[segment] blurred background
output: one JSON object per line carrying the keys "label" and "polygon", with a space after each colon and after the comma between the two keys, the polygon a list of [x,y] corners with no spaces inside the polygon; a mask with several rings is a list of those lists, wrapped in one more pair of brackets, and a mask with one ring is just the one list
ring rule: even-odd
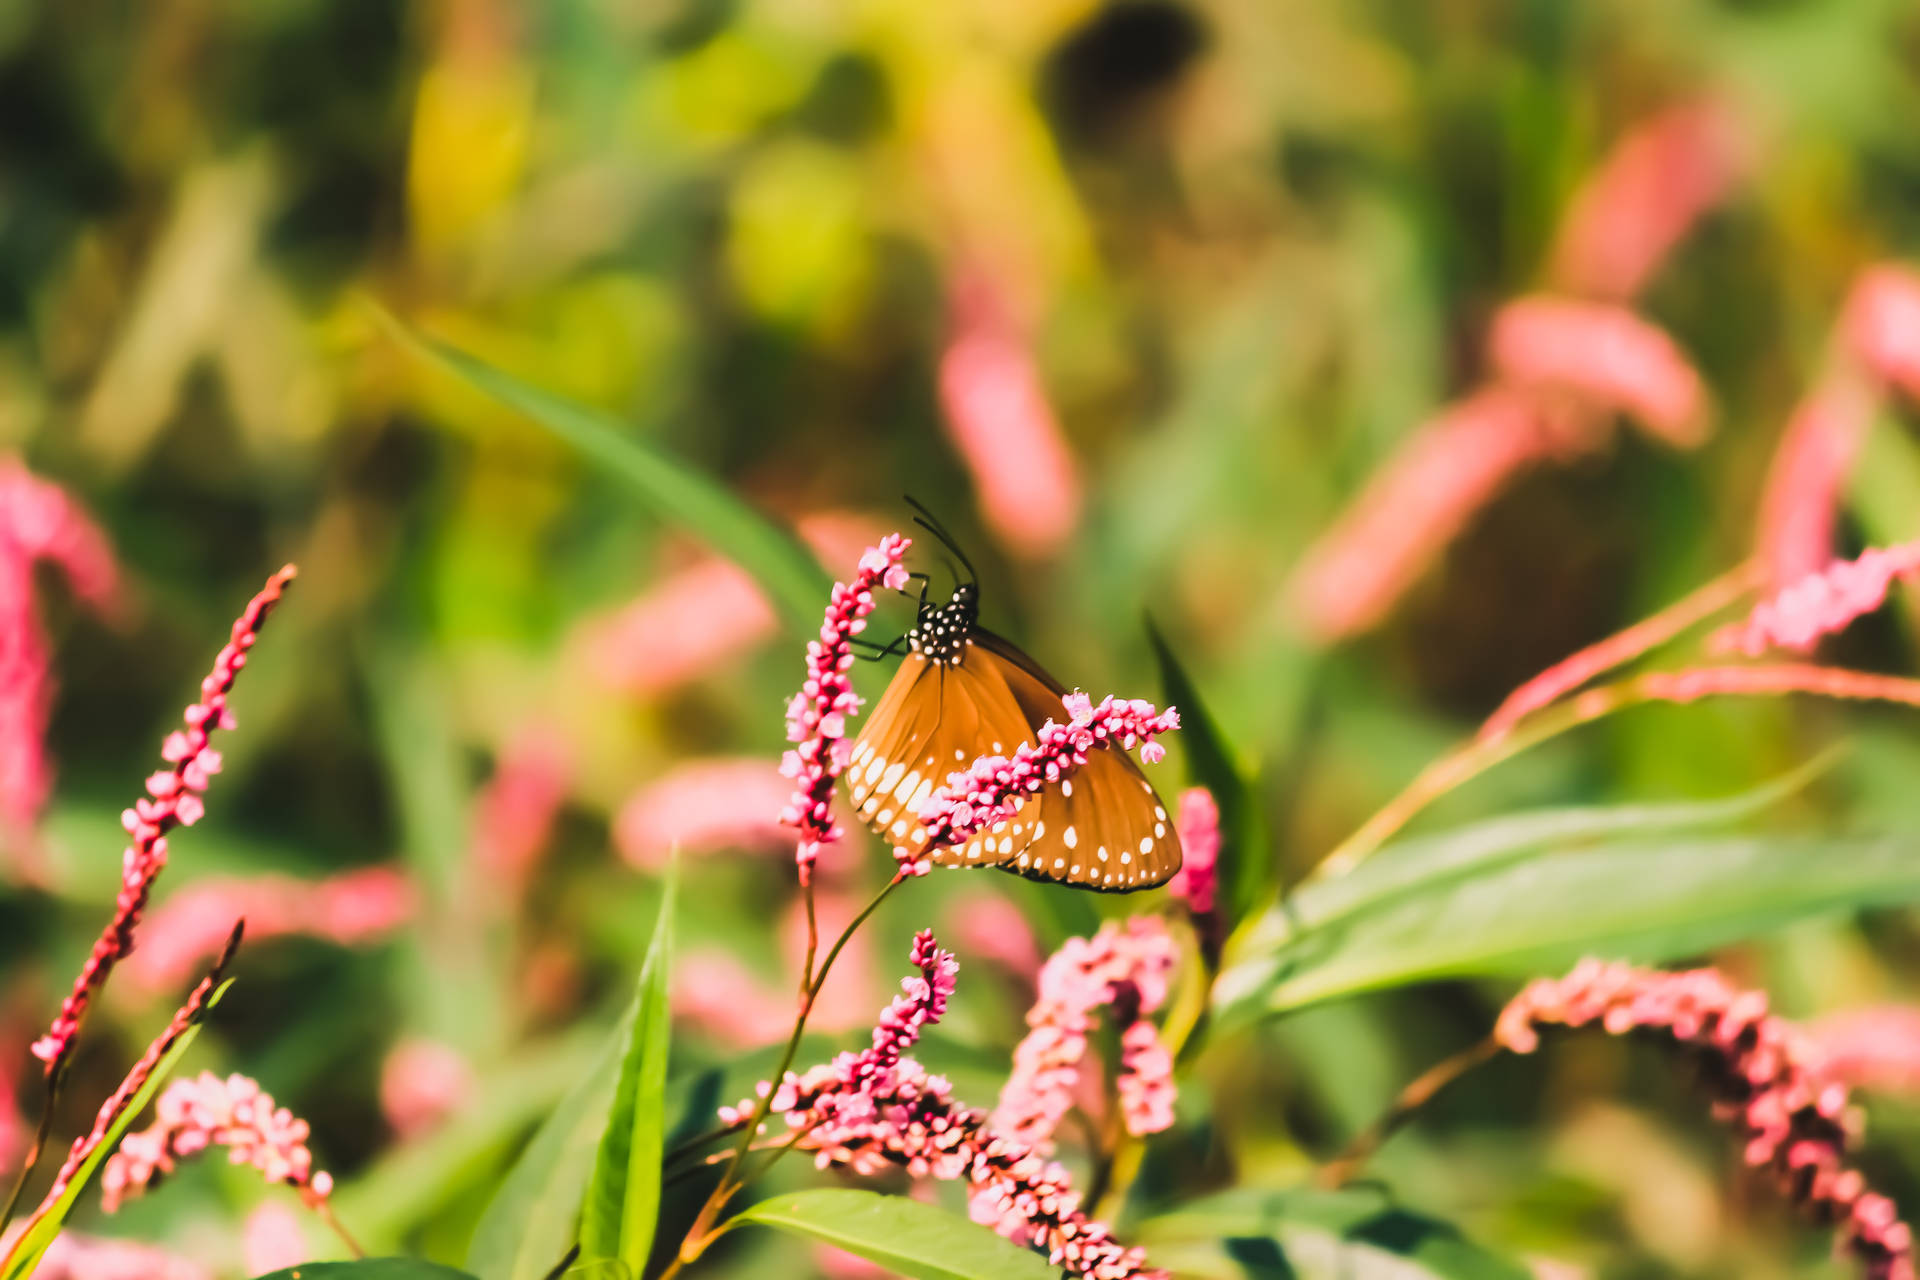
{"label": "blurred background", "polygon": [[[1833,386],[1843,317],[1865,271],[1920,252],[1920,11],[1889,0],[1450,1],[1434,3],[781,0],[179,0],[0,5],[0,446],[102,529],[119,572],[99,591],[44,569],[34,603],[0,602],[42,642],[50,680],[46,794],[15,797],[0,900],[0,1026],[22,1047],[46,1020],[117,885],[119,819],[245,598],[285,560],[302,574],[242,678],[207,821],[178,837],[145,944],[88,1030],[67,1104],[78,1124],[176,1002],[242,902],[256,933],[195,1065],[246,1071],[312,1122],[346,1222],[370,1243],[456,1259],[501,1167],[584,1062],[638,966],[669,845],[688,850],[676,1105],[688,1114],[740,1096],[787,1019],[798,937],[777,759],[801,642],[747,580],[547,433],[397,344],[373,304],[536,385],[598,408],[796,530],[838,577],[920,497],[960,533],[982,574],[985,616],[1074,686],[1160,698],[1146,615],[1167,635],[1260,785],[1277,864],[1295,878],[1522,679],[1743,560],[1756,545],[1771,460],[1809,389]],[[1825,1242],[1775,1212],[1657,1056],[1603,1043],[1493,1068],[1449,1096],[1377,1166],[1404,1199],[1567,1276],[1823,1275]],[[1445,802],[1437,821],[1532,804],[1725,794],[1786,770],[1844,731],[1856,749],[1779,820],[1919,828],[1908,719],[1775,703],[1644,710],[1527,756]],[[1483,1033],[1502,992],[1458,985],[1308,1010],[1209,1055],[1200,1092],[1235,1117],[1218,1150],[1166,1158],[1183,1179],[1297,1181],[1427,1064]],[[926,923],[961,950],[963,995],[928,1059],[990,1105],[1045,950],[1138,903],[982,876],[935,876],[900,893],[829,987],[827,1031],[869,1024]],[[1896,916],[1805,927],[1724,959],[1799,1016],[1900,996],[1914,976],[1920,932]],[[1849,407],[1859,463],[1834,478],[1828,536],[1841,551],[1920,535],[1920,448],[1891,395]],[[96,1229],[162,1239],[226,1276],[266,1257],[258,1180],[210,1163]],[[1875,1099],[1869,1168],[1903,1204],[1920,1203],[1920,1111]],[[825,857],[827,918],[845,917],[889,864],[862,840]],[[1910,667],[1910,617],[1856,628],[1841,654],[1856,666]],[[794,1275],[789,1244],[742,1237],[712,1273]],[[8,1054],[20,1111],[38,1110],[24,1052]]]}

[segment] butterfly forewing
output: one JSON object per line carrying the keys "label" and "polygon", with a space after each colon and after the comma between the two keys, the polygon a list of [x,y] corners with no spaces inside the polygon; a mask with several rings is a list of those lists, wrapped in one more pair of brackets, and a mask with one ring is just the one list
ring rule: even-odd
{"label": "butterfly forewing", "polygon": [[[969,648],[961,663],[933,663],[918,653],[908,654],[869,718],[850,755],[845,776],[858,817],[869,828],[898,847],[919,851],[927,839],[918,817],[919,806],[956,771],[965,770],[982,754],[1011,754],[1020,743],[1033,741],[1026,719],[997,663],[971,660],[977,650]],[[941,866],[985,866],[1003,863],[1029,842],[1033,802],[1012,819],[983,832],[961,845],[935,851],[931,861]]]}

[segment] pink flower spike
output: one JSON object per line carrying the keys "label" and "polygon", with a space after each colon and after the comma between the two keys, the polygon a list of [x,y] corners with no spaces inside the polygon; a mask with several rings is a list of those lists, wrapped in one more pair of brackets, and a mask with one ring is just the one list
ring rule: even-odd
{"label": "pink flower spike", "polygon": [[[124,854],[123,886],[116,900],[115,914],[102,932],[47,1033],[32,1045],[32,1052],[45,1064],[44,1071],[51,1078],[66,1061],[75,1037],[94,996],[120,960],[133,950],[136,929],[148,902],[153,882],[166,863],[165,833],[177,825],[192,825],[204,812],[204,806],[195,793],[178,788],[170,796],[137,801],[129,819],[122,817],[133,841]],[[207,747],[208,720],[231,726],[225,703],[237,671],[237,650],[230,644],[221,650],[206,686],[215,690],[186,710],[185,750],[173,771],[182,777],[188,764]],[[297,572],[290,564],[272,576],[235,622],[233,634],[252,641]]]}
{"label": "pink flower spike", "polygon": [[800,832],[796,856],[800,883],[807,884],[821,847],[838,839],[841,833],[832,816],[833,788],[845,761],[837,746],[844,738],[847,720],[862,705],[847,676],[854,660],[850,642],[875,606],[874,590],[896,576],[911,541],[895,532],[861,556],[859,571],[851,584],[835,583],[823,619],[819,640],[808,643],[808,676],[788,708],[788,740],[799,744],[795,750],[799,765],[794,792],[781,820]]}
{"label": "pink flower spike", "polygon": [[1768,1013],[1765,993],[1736,989],[1714,968],[1671,973],[1587,960],[1562,979],[1537,979],[1511,1000],[1499,1016],[1493,1041],[1517,1054],[1538,1048],[1540,1027],[1600,1025],[1608,1034],[1649,1033],[1685,1046],[1701,1059],[1701,1070],[1716,1116],[1732,1124],[1743,1143],[1748,1164],[1771,1170],[1782,1192],[1810,1209],[1818,1219],[1837,1224],[1839,1246],[1859,1261],[1868,1280],[1913,1280],[1912,1235],[1887,1199],[1867,1192],[1864,1178],[1845,1167],[1851,1140],[1844,1087],[1821,1076],[1825,1059],[1796,1026]]}
{"label": "pink flower spike", "polygon": [[498,902],[517,903],[547,851],[571,784],[572,764],[566,744],[553,729],[538,725],[519,730],[507,743],[496,760],[494,772],[474,800],[475,818],[470,854],[475,868],[493,888]]}
{"label": "pink flower spike", "polygon": [[1217,883],[1217,862],[1221,841],[1219,809],[1210,792],[1205,787],[1192,787],[1179,797],[1175,824],[1183,856],[1182,867],[1168,884],[1169,891],[1177,898],[1184,900],[1193,916],[1199,918],[1209,917],[1214,912]]}
{"label": "pink flower spike", "polygon": [[1863,271],[1849,297],[1846,318],[1848,341],[1858,360],[1883,381],[1899,388],[1909,397],[1920,401],[1920,274],[1906,267],[1884,264]]}
{"label": "pink flower spike", "polygon": [[1852,561],[1834,561],[1823,570],[1809,574],[1758,603],[1745,621],[1724,628],[1713,636],[1711,647],[1718,652],[1739,652],[1754,658],[1776,648],[1806,653],[1821,637],[1841,632],[1856,619],[1881,607],[1894,581],[1920,574],[1920,540],[1882,549],[1869,549]]}
{"label": "pink flower spike", "polygon": [[1494,320],[1489,341],[1489,356],[1496,373],[1515,384],[1570,392],[1595,406],[1629,414],[1651,434],[1679,448],[1693,448],[1704,442],[1709,424],[1703,382],[1688,359],[1666,333],[1624,307],[1573,299],[1536,295],[1505,304]]}
{"label": "pink flower spike", "polygon": [[1880,404],[1875,386],[1848,363],[1841,360],[1800,401],[1789,420],[1769,468],[1762,497],[1757,542],[1773,586],[1783,587],[1823,568],[1833,557],[1833,528],[1845,485]]}
{"label": "pink flower spike", "polygon": [[450,1046],[426,1039],[404,1039],[389,1052],[382,1068],[380,1087],[381,1111],[388,1125],[403,1142],[432,1131],[471,1102],[475,1088],[474,1072],[465,1058]]}
{"label": "pink flower spike", "polygon": [[[947,784],[930,794],[918,810],[928,838],[917,852],[922,867],[926,851],[963,843],[984,828],[1014,816],[1027,796],[1036,794],[1086,762],[1089,752],[1102,746],[1142,744],[1144,757],[1158,735],[1178,729],[1178,715],[1173,707],[1157,714],[1151,703],[1106,698],[1096,708],[1082,693],[1064,699],[1070,718],[1066,724],[1050,720],[1040,728],[1034,743],[1021,743],[1012,757],[984,756],[967,771],[950,773]],[[916,857],[896,848],[896,857]]]}
{"label": "pink flower spike", "polygon": [[322,1207],[333,1189],[331,1176],[313,1168],[308,1125],[280,1106],[250,1078],[236,1074],[224,1079],[205,1071],[197,1078],[173,1081],[155,1102],[155,1122],[146,1130],[128,1133],[101,1170],[102,1208],[112,1214],[127,1200],[143,1194],[158,1177],[175,1171],[179,1161],[216,1146],[227,1147],[231,1163],[252,1165],[269,1182],[293,1186],[310,1209]]}

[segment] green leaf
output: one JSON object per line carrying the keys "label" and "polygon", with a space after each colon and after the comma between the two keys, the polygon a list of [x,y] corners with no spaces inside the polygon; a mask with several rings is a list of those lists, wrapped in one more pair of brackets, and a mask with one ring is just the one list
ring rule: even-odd
{"label": "green leaf", "polygon": [[142,1113],[195,1039],[207,1013],[217,1004],[233,980],[227,979],[215,988],[197,1015],[161,1057],[145,1081],[109,1125],[102,1140],[79,1167],[61,1197],[44,1216],[32,1220],[30,1227],[22,1233],[0,1268],[0,1280],[22,1280],[32,1274],[51,1243],[57,1237],[78,1198],[91,1181],[99,1166],[118,1148],[121,1139],[134,1120]]}
{"label": "green leaf", "polygon": [[[1452,1226],[1397,1208],[1381,1191],[1369,1189],[1275,1191],[1245,1187],[1203,1199],[1142,1225],[1142,1233],[1159,1265],[1176,1265],[1182,1273],[1296,1277],[1300,1280],[1527,1280],[1529,1269],[1484,1250],[1464,1238]],[[1184,1241],[1205,1243],[1191,1257],[1179,1247]]]}
{"label": "green leaf", "polygon": [[988,1229],[935,1206],[901,1197],[850,1189],[822,1189],[772,1197],[740,1213],[738,1221],[759,1223],[835,1246],[915,1280],[1054,1280],[1059,1273],[1045,1259],[1000,1237]]}
{"label": "green leaf", "polygon": [[1835,749],[1747,792],[1711,801],[1559,808],[1507,815],[1441,834],[1396,842],[1336,879],[1305,883],[1278,908],[1268,912],[1228,948],[1233,957],[1279,947],[1305,929],[1320,929],[1411,894],[1432,891],[1445,884],[1490,871],[1504,863],[1538,854],[1545,849],[1630,835],[1646,836],[1731,825],[1791,797],[1834,766],[1841,753]]}
{"label": "green leaf", "polygon": [[624,1054],[639,1013],[636,1000],[612,1030],[592,1066],[566,1094],[543,1123],[488,1204],[470,1242],[465,1266],[482,1280],[545,1280],[575,1242],[583,1197],[596,1160],[609,1109],[613,1104]]}
{"label": "green leaf", "polygon": [[1220,811],[1221,846],[1217,870],[1229,924],[1238,922],[1272,895],[1277,862],[1268,839],[1255,791],[1219,726],[1201,698],[1199,690],[1150,616],[1145,625],[1157,659],[1166,702],[1179,710],[1181,722],[1179,737],[1185,751],[1190,778],[1210,791]]}
{"label": "green leaf", "polygon": [[255,1280],[476,1280],[469,1273],[437,1264],[408,1258],[383,1258],[341,1262],[306,1263],[261,1276]]}
{"label": "green leaf", "polygon": [[663,1156],[664,1100],[671,1027],[669,989],[677,867],[668,874],[654,932],[639,978],[634,1023],[585,1200],[580,1240],[583,1263],[612,1258],[624,1262],[636,1274],[643,1270],[650,1252],[659,1210]]}
{"label": "green leaf", "polygon": [[1245,955],[1223,972],[1215,988],[1215,1011],[1225,1023],[1274,1013],[1322,1000],[1443,977],[1502,974],[1531,975],[1558,971],[1587,954],[1659,963],[1693,955],[1817,914],[1920,900],[1920,864],[1906,838],[1728,837],[1684,841],[1646,840],[1613,843],[1494,863],[1478,872],[1398,895],[1363,914],[1300,930],[1278,948]]}
{"label": "green leaf", "polygon": [[794,629],[810,635],[817,628],[831,583],[816,561],[796,539],[747,507],[711,478],[653,444],[633,437],[622,424],[600,411],[533,386],[443,341],[419,334],[382,310],[381,317],[403,343],[484,393],[527,416],[633,490],[668,519],[684,527],[752,576]]}

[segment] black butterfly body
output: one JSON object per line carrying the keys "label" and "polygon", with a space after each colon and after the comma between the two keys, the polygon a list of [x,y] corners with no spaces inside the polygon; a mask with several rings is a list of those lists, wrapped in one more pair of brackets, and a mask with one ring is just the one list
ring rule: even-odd
{"label": "black butterfly body", "polygon": [[[856,741],[844,775],[861,822],[900,848],[917,853],[927,841],[917,813],[929,795],[984,754],[1010,755],[1048,720],[1065,720],[1064,688],[1015,645],[977,624],[977,589],[964,582],[945,605],[923,602],[916,624],[905,638],[909,651]],[[992,866],[1035,879],[1062,882],[1109,892],[1128,892],[1164,884],[1181,865],[1181,846],[1166,807],[1130,756],[1115,744],[1093,750],[1084,766],[1025,802],[1014,816],[956,846],[933,851],[931,862],[946,867]]]}

